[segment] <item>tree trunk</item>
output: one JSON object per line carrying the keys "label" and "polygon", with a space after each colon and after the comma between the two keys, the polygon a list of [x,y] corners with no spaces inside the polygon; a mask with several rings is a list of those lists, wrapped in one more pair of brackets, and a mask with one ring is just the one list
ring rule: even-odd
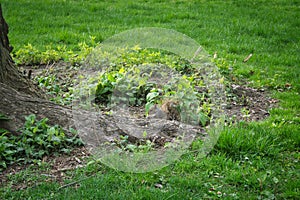
{"label": "tree trunk", "polygon": [[[13,61],[10,55],[12,48],[9,44],[8,35],[8,26],[2,15],[2,9],[0,4],[0,34],[1,32],[0,39],[0,59],[1,57],[0,64],[0,83],[4,83],[4,84],[8,85],[16,90],[30,95],[34,97],[46,98],[45,94],[38,90],[36,86],[21,73],[18,70],[14,65]],[[1,97],[3,97],[2,94]]]}
{"label": "tree trunk", "polygon": [[12,134],[18,134],[18,130],[23,124],[25,120],[25,116],[34,113],[40,118],[46,117],[49,118],[51,124],[62,124],[68,127],[69,123],[68,123],[70,116],[70,109],[56,105],[51,102],[46,100],[47,98],[45,94],[30,80],[20,72],[19,72],[10,55],[12,48],[9,44],[8,35],[8,26],[2,14],[2,9],[0,4],[0,76],[0,113],[1,113],[7,116],[12,120],[6,121],[0,121],[0,128],[8,129]]}

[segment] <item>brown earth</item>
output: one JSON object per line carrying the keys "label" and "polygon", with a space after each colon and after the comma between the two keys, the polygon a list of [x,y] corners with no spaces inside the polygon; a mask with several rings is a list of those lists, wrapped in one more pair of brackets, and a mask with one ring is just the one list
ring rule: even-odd
{"label": "brown earth", "polygon": [[[248,86],[247,87],[248,83],[244,83],[241,85],[233,84],[229,86],[231,92],[227,95],[227,104],[225,107],[225,114],[233,121],[239,121],[243,120],[250,121],[256,121],[261,120],[269,116],[268,110],[273,107],[279,101],[270,97],[269,96],[268,91],[264,89],[255,89]],[[69,64],[62,62],[39,66],[26,66],[20,67],[20,71],[22,71],[26,75],[30,71],[32,79],[38,76],[46,76],[55,75],[58,80],[59,84],[63,89],[67,90],[68,87],[72,85],[72,80],[77,76],[77,72],[76,67],[69,66]]]}

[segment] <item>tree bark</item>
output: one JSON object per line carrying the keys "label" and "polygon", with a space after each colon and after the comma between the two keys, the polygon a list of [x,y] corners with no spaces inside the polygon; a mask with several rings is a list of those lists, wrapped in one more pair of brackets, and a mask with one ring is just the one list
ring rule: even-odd
{"label": "tree bark", "polygon": [[[14,88],[9,85],[0,82],[0,95],[1,99],[0,104],[0,113],[4,114],[11,119],[8,121],[2,121],[2,128],[6,128],[11,132],[15,134],[20,134],[17,129],[21,128],[25,121],[25,117],[31,114],[35,114],[39,120],[47,117],[51,125],[58,124],[63,125],[63,127],[68,128],[70,127],[71,112],[70,108],[65,107],[57,105],[52,102],[45,99],[29,95],[21,91],[18,91]],[[0,127],[1,129],[1,122]]]}
{"label": "tree bark", "polygon": [[[67,108],[56,105],[51,102],[46,100],[47,96],[29,79],[19,72],[10,55],[12,48],[9,43],[8,34],[9,32],[7,23],[3,17],[1,5],[0,3],[0,74],[0,113],[4,114],[12,120],[6,121],[0,121],[0,128],[8,129],[11,133],[16,134],[18,133],[18,129],[22,126],[25,120],[25,116],[34,113],[40,118],[46,117],[49,118],[51,124],[64,124],[68,125],[67,121],[69,116],[65,115]],[[72,113],[69,110],[68,113]]]}
{"label": "tree bark", "polygon": [[10,86],[18,91],[21,91],[34,97],[46,98],[46,95],[41,92],[34,84],[21,73],[18,70],[14,64],[12,59],[10,55],[12,48],[9,44],[8,34],[9,30],[8,31],[8,26],[4,18],[3,19],[1,4],[0,7],[0,34],[1,32],[0,39],[0,73],[0,83],[3,83]]}

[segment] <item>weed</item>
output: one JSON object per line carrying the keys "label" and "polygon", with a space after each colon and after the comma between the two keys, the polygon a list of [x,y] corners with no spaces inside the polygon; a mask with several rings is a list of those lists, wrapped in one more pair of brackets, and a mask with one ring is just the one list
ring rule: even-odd
{"label": "weed", "polygon": [[74,51],[70,49],[68,49],[66,45],[59,45],[57,46],[47,45],[45,51],[39,51],[36,47],[29,43],[13,53],[12,56],[17,65],[39,65],[53,63],[58,61],[63,60],[72,64],[73,65],[77,65],[82,64],[85,59],[91,52],[93,48],[97,45],[95,41],[95,37],[90,37],[91,41],[90,43],[92,46],[89,45],[84,42],[80,42],[77,46],[78,50]]}
{"label": "weed", "polygon": [[[109,56],[114,58],[109,61],[108,69],[99,76],[97,86],[95,90],[95,103],[102,105],[110,105],[145,106],[145,116],[149,115],[149,110],[155,105],[161,105],[167,100],[180,101],[178,107],[178,111],[187,112],[192,115],[191,119],[182,119],[186,121],[199,121],[204,127],[209,121],[211,110],[211,106],[208,95],[203,91],[196,91],[195,87],[204,87],[203,82],[199,82],[202,78],[198,69],[192,67],[189,62],[180,58],[180,57],[165,51],[159,51],[151,49],[142,49],[137,46],[131,49],[121,49],[118,56]],[[174,76],[171,81],[164,78],[170,76]],[[192,114],[191,108],[196,112]]]}
{"label": "weed", "polygon": [[35,115],[28,115],[26,119],[24,126],[21,130],[22,134],[17,136],[12,135],[7,132],[2,133],[0,137],[0,154],[1,162],[0,164],[2,169],[13,163],[25,163],[34,162],[42,159],[45,155],[49,155],[55,153],[69,153],[73,146],[79,146],[84,143],[77,137],[75,130],[70,130],[73,132],[73,136],[71,137],[66,136],[64,131],[58,126],[49,126],[47,123],[48,119],[46,118],[39,121],[37,120]]}

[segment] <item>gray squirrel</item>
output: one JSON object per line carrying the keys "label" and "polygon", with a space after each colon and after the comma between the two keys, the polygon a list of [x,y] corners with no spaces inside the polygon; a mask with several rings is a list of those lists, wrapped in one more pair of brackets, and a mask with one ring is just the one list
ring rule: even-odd
{"label": "gray squirrel", "polygon": [[150,118],[163,119],[167,119],[167,114],[156,104],[150,108],[148,117]]}
{"label": "gray squirrel", "polygon": [[179,105],[177,101],[173,101],[167,100],[160,106],[156,104],[150,108],[148,117],[151,118],[161,119],[172,120],[180,121],[180,118]]}

